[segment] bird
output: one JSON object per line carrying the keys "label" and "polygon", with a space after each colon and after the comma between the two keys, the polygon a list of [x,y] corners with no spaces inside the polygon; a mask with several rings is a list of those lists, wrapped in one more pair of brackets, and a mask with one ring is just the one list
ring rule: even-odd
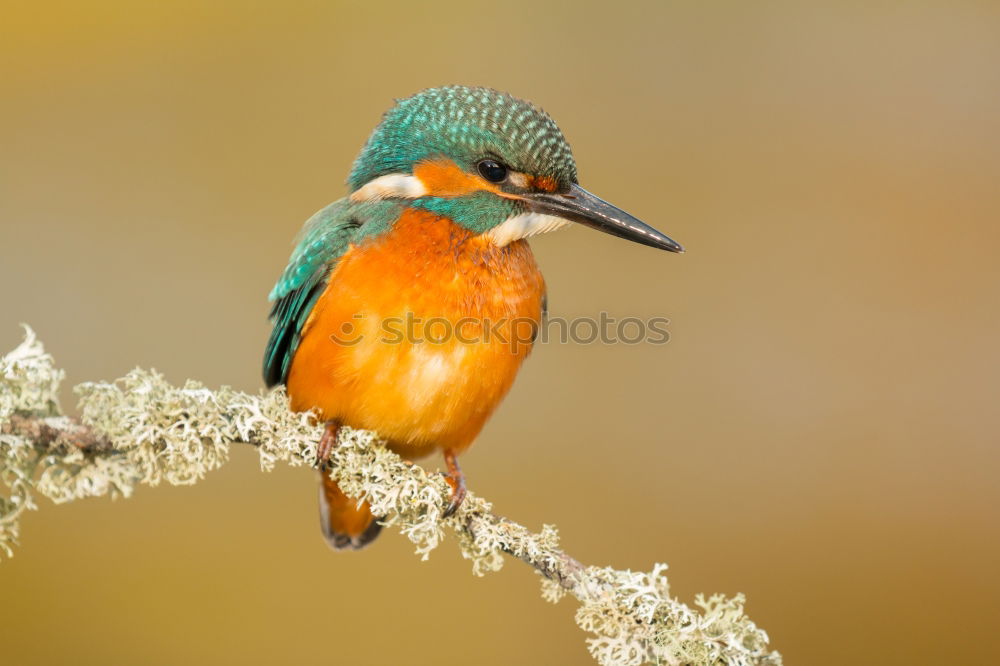
{"label": "bird", "polygon": [[466,481],[457,457],[468,449],[507,393],[532,347],[547,307],[545,282],[526,239],[576,223],[656,249],[681,253],[681,244],[581,187],[571,147],[553,119],[537,105],[489,88],[454,85],[428,89],[395,101],[366,141],[348,174],[347,195],[316,212],[302,227],[287,265],[270,293],[272,327],[264,355],[263,374],[268,388],[284,384],[292,411],[313,411],[325,426],[317,450],[321,531],[335,550],[358,550],[374,540],[382,527],[368,504],[346,497],[325,469],[343,426],[377,432],[390,449],[410,461],[441,451],[451,492],[443,515],[453,515],[466,496]]}

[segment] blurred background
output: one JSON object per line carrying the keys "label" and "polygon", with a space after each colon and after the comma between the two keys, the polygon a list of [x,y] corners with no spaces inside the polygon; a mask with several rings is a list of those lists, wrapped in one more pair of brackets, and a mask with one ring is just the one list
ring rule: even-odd
{"label": "blurred background", "polygon": [[[995,633],[1000,577],[998,398],[1000,311],[1000,4],[993,2],[674,2],[470,3],[262,2],[49,2],[6,2],[0,29],[0,350],[13,349],[28,321],[68,373],[65,406],[74,382],[116,378],[136,366],[157,368],[171,378],[257,391],[270,290],[303,219],[341,195],[352,158],[393,98],[447,82],[488,85],[534,101],[553,114],[574,147],[583,185],[677,238],[689,252],[676,257],[578,228],[533,240],[554,315],[669,316],[668,346],[547,345],[537,349],[505,403],[463,462],[473,490],[528,526],[559,525],[566,550],[586,563],[643,569],[666,560],[674,592],[688,602],[696,592],[747,593],[749,613],[791,664],[987,663],[1000,659]],[[260,473],[254,452],[237,450],[231,463],[195,487],[142,489],[129,501],[90,500],[26,515],[16,558],[0,564],[1,642],[9,664],[343,663],[532,664],[590,663],[569,600],[553,606],[540,600],[537,577],[520,563],[478,580],[449,544],[422,564],[404,539],[391,531],[362,554],[335,554],[326,547],[317,528],[315,476],[302,468]]]}

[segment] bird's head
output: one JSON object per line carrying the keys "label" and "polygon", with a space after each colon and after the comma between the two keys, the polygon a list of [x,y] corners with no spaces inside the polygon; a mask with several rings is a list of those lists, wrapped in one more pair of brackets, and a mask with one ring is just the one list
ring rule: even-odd
{"label": "bird's head", "polygon": [[352,202],[362,202],[382,199],[407,200],[408,205],[444,215],[477,234],[486,235],[499,246],[575,222],[645,245],[680,253],[682,246],[634,217],[579,187],[576,166],[570,147],[552,118],[540,108],[504,93],[485,88],[451,86],[425,90],[399,102],[387,112],[356,160],[349,179]]}

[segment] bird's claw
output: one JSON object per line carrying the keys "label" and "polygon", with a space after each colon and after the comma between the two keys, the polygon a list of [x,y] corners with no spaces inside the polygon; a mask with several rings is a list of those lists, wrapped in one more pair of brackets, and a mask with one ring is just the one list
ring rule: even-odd
{"label": "bird's claw", "polygon": [[444,452],[445,463],[448,469],[448,473],[445,478],[452,490],[448,507],[444,510],[443,517],[447,518],[455,514],[458,509],[464,501],[467,493],[465,478],[457,461],[456,453],[453,450],[449,449]]}
{"label": "bird's claw", "polygon": [[445,478],[451,488],[450,500],[448,505],[443,514],[443,518],[447,518],[455,514],[465,499],[467,492],[464,476],[460,475],[457,478],[448,474]]}
{"label": "bird's claw", "polygon": [[339,424],[333,420],[325,424],[325,429],[317,448],[317,456],[316,465],[321,471],[326,469],[330,459],[333,450],[338,444],[337,437],[338,439]]}

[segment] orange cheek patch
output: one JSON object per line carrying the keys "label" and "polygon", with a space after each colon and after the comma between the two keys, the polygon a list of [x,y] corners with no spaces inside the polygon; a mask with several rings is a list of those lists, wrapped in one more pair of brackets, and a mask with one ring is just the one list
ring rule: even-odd
{"label": "orange cheek patch", "polygon": [[418,164],[414,167],[413,174],[423,183],[429,195],[443,197],[457,197],[483,190],[492,192],[504,196],[502,192],[477,176],[467,173],[451,160],[439,159]]}
{"label": "orange cheek patch", "polygon": [[531,179],[531,184],[533,188],[549,192],[555,192],[558,188],[558,183],[554,178],[547,176],[533,176]]}

